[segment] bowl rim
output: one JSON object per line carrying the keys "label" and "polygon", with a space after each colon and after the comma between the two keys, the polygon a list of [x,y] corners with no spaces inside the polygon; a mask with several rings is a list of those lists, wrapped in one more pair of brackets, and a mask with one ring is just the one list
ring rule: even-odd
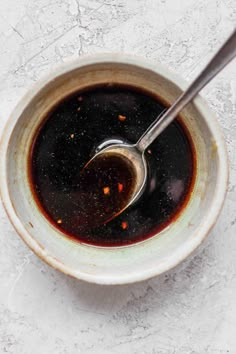
{"label": "bowl rim", "polygon": [[38,243],[24,226],[15,211],[11,201],[11,197],[7,181],[7,155],[8,145],[11,135],[20,116],[23,111],[33,98],[44,86],[58,77],[71,71],[85,66],[108,63],[132,65],[145,70],[150,70],[179,87],[182,91],[187,88],[187,82],[158,62],[155,63],[144,58],[125,54],[104,53],[80,57],[78,59],[62,64],[36,82],[21,99],[10,115],[2,131],[0,143],[0,194],[4,207],[9,219],[20,237],[37,256],[54,268],[77,279],[93,283],[108,285],[135,283],[141,281],[157,276],[171,269],[176,266],[194,252],[207,236],[214,225],[222,209],[226,194],[228,182],[229,169],[228,156],[224,137],[215,114],[209,109],[207,104],[203,98],[198,94],[194,100],[194,103],[204,119],[214,138],[217,143],[217,150],[219,165],[216,183],[218,187],[212,201],[212,205],[206,217],[203,221],[198,230],[197,236],[180,249],[176,250],[172,257],[153,268],[144,270],[134,275],[128,273],[112,277],[104,276],[96,274],[91,274],[69,267],[52,256],[48,254]]}

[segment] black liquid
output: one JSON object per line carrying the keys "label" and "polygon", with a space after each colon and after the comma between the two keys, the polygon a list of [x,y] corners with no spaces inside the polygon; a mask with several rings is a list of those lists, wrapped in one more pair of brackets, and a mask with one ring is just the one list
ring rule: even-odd
{"label": "black liquid", "polygon": [[[79,241],[102,246],[119,246],[137,242],[152,236],[169,224],[186,204],[190,193],[194,175],[194,159],[193,148],[185,129],[179,121],[173,122],[158,138],[146,152],[146,156],[149,170],[147,187],[141,199],[111,221],[102,225],[104,218],[123,206],[132,189],[135,177],[132,170],[126,167],[126,162],[114,157],[113,161],[109,160],[100,161],[94,169],[95,173],[87,170],[86,175],[80,173],[86,164],[93,155],[97,146],[107,139],[116,138],[135,143],[146,129],[165,108],[158,99],[145,92],[132,87],[113,85],[104,85],[99,87],[91,88],[70,97],[61,102],[49,113],[45,122],[38,133],[33,144],[29,164],[29,168],[32,187],[38,204],[45,216],[65,234]],[[105,174],[100,171],[106,171],[110,167],[110,172]]]}

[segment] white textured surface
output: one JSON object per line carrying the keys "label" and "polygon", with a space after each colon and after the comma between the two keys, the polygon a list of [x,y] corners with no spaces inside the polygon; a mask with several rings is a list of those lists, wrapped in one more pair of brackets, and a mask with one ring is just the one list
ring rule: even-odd
{"label": "white textured surface", "polygon": [[[63,275],[45,265],[25,246],[13,229],[0,204],[0,353],[27,354],[128,353],[173,354],[236,353],[236,300],[236,137],[236,65],[235,60],[201,93],[217,114],[227,140],[231,167],[227,199],[219,221],[202,249],[191,259],[165,275],[139,284],[120,287],[102,287],[79,282]],[[159,61],[190,81],[232,30],[236,23],[236,0],[65,0],[0,0],[0,126],[1,130],[14,106],[35,81],[58,64],[87,53],[110,52],[128,52]]]}

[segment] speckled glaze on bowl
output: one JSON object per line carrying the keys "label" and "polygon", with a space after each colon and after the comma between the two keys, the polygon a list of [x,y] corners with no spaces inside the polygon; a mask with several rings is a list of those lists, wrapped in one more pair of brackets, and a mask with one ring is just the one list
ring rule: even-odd
{"label": "speckled glaze on bowl", "polygon": [[46,112],[50,110],[60,99],[73,92],[91,85],[111,82],[127,84],[145,88],[163,98],[167,104],[171,104],[187,86],[181,79],[158,64],[151,64],[141,59],[124,55],[113,55],[109,54],[83,58],[59,68],[58,70],[36,84],[17,106],[9,119],[2,136],[0,150],[0,189],[3,202],[8,215],[17,232],[30,248],[43,260],[55,268],[78,279],[101,284],[121,284],[137,282],[160,274],[175,266],[182,261],[196,249],[204,239],[214,224],[222,207],[226,192],[228,175],[228,164],[225,143],[214,114],[210,111],[202,98],[198,96],[183,112],[181,116],[192,138],[196,152],[197,167],[195,183],[189,202],[176,221],[170,225],[157,235],[147,240],[130,246],[110,248],[98,247],[75,242],[67,238],[50,223],[40,212],[32,196],[27,173],[28,154],[32,139]]}

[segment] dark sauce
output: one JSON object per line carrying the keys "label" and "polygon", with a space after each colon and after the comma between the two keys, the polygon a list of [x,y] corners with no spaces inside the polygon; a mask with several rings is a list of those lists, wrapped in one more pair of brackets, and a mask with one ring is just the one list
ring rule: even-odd
{"label": "dark sauce", "polygon": [[106,218],[120,208],[127,200],[132,190],[135,177],[131,168],[117,156],[108,159],[98,160],[97,165],[84,173],[80,173],[102,141],[112,138],[135,143],[147,128],[162,111],[166,108],[158,99],[147,92],[136,88],[119,85],[104,85],[90,88],[72,95],[56,105],[48,115],[38,132],[33,143],[29,160],[29,174],[34,195],[40,209],[51,222],[66,235],[78,241],[101,246],[118,246],[130,244],[149,238],[170,224],[187,204],[195,174],[194,151],[189,135],[180,120],[175,120],[158,138],[145,153],[148,165],[148,177],[147,186],[141,198],[133,205],[109,222],[103,223]]}

